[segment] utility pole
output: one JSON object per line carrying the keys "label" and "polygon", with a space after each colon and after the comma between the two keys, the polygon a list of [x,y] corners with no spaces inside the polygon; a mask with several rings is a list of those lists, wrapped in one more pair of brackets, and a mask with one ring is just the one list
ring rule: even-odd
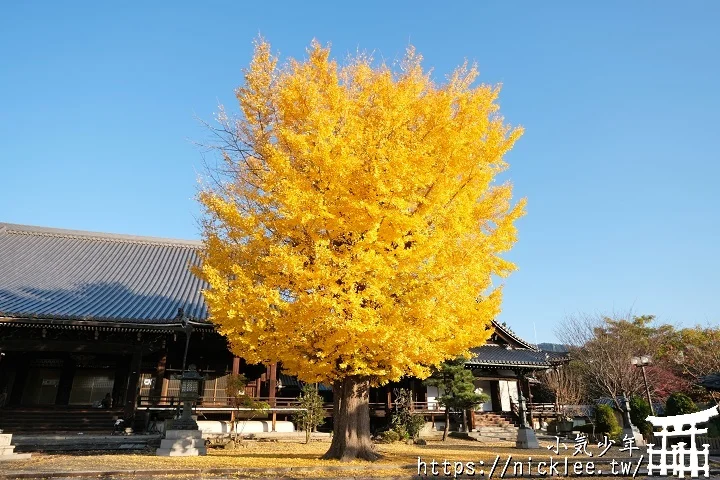
{"label": "utility pole", "polygon": [[639,357],[633,357],[630,362],[637,367],[641,369],[644,381],[647,398],[650,408],[652,416],[655,416],[654,408],[650,392],[646,374],[645,367],[651,364],[651,359],[648,355],[644,355]]}

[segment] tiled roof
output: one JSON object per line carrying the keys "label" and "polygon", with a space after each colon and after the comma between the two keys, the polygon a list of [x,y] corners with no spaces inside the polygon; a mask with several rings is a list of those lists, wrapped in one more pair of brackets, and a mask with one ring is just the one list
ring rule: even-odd
{"label": "tiled roof", "polygon": [[490,366],[494,367],[503,366],[531,366],[543,368],[549,368],[550,364],[546,357],[545,352],[530,349],[508,348],[504,346],[492,344],[488,344],[472,349],[473,357],[465,364],[471,366]]}
{"label": "tiled roof", "polygon": [[547,351],[543,351],[547,356],[549,363],[555,365],[570,362],[570,354],[566,352]]}
{"label": "tiled roof", "polygon": [[493,319],[492,324],[496,331],[500,330],[522,347],[531,350],[538,350],[537,346],[534,345],[528,342],[518,335],[508,326],[497,321]]}
{"label": "tiled roof", "polygon": [[716,373],[705,376],[701,378],[698,384],[712,391],[720,391],[720,373]]}
{"label": "tiled roof", "polygon": [[[198,242],[67,230],[0,223],[0,320],[18,319],[66,320],[159,325],[178,324],[177,313],[181,306],[189,318],[197,322],[206,322],[208,313],[200,291],[207,286],[189,271],[188,267],[199,262],[197,251],[202,245]],[[519,347],[511,350],[491,345],[475,348],[475,357],[468,363],[487,365],[547,365],[544,354],[503,325],[493,322],[495,328],[504,332]]]}
{"label": "tiled roof", "polygon": [[197,249],[201,246],[200,242],[184,241],[57,229],[0,223],[0,318],[63,320],[77,320],[142,324],[174,324],[180,307],[191,320],[204,322],[208,314],[201,293],[204,283],[190,272],[189,266],[198,262]]}

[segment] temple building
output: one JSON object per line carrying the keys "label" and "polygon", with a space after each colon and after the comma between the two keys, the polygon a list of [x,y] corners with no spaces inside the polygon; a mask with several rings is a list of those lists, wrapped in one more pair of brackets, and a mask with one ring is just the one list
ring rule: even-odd
{"label": "temple building", "polygon": [[[283,373],[280,365],[248,365],[229,351],[226,342],[209,321],[201,290],[206,286],[188,268],[199,263],[200,242],[78,231],[0,223],[0,427],[13,431],[108,430],[114,418],[123,418],[137,429],[146,428],[150,418],[169,418],[177,412],[179,383],[175,376],[192,363],[206,379],[195,411],[204,419],[230,418],[225,386],[228,374],[243,373],[249,381],[244,393],[270,403],[269,420],[290,418],[301,386],[297,379]],[[499,323],[494,323],[495,330],[489,343],[476,349],[467,366],[476,376],[476,386],[490,396],[490,400],[476,412],[497,412],[511,418],[518,403],[520,390],[530,399],[528,375],[552,366],[546,355]],[[411,388],[416,409],[433,418],[438,410],[436,389],[425,387],[421,381],[410,379],[371,392],[372,415],[384,418],[391,409],[395,387]],[[331,390],[320,384],[319,390],[330,401]]]}

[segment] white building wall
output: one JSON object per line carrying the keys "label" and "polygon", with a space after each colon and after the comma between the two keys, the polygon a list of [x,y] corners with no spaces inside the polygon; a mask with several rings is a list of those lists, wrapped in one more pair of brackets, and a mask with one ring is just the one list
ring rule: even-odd
{"label": "white building wall", "polygon": [[438,387],[434,386],[427,386],[427,394],[428,410],[437,410],[441,408],[441,405],[437,401],[440,394]]}
{"label": "white building wall", "polygon": [[478,406],[475,410],[477,411],[488,412],[493,410],[492,400],[491,395],[491,381],[487,380],[474,380],[474,384],[476,388],[475,392],[479,394],[484,394],[488,396],[488,400],[484,403]]}

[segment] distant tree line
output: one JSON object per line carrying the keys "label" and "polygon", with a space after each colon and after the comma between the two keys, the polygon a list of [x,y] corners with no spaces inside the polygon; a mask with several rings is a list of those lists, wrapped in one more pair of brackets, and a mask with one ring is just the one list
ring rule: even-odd
{"label": "distant tree line", "polygon": [[[602,399],[620,412],[626,409],[625,398],[638,411],[633,415],[649,415],[650,406],[646,399],[649,393],[653,405],[660,405],[664,408],[686,412],[693,409],[689,402],[713,402],[713,393],[698,385],[701,378],[720,371],[720,327],[712,325],[681,328],[658,322],[654,316],[629,314],[622,315],[577,315],[567,318],[556,331],[557,336],[566,347],[569,363],[562,364],[539,375],[540,385],[535,388],[537,399],[554,401],[562,405],[591,404]],[[642,370],[632,360],[646,357],[647,392]]]}

